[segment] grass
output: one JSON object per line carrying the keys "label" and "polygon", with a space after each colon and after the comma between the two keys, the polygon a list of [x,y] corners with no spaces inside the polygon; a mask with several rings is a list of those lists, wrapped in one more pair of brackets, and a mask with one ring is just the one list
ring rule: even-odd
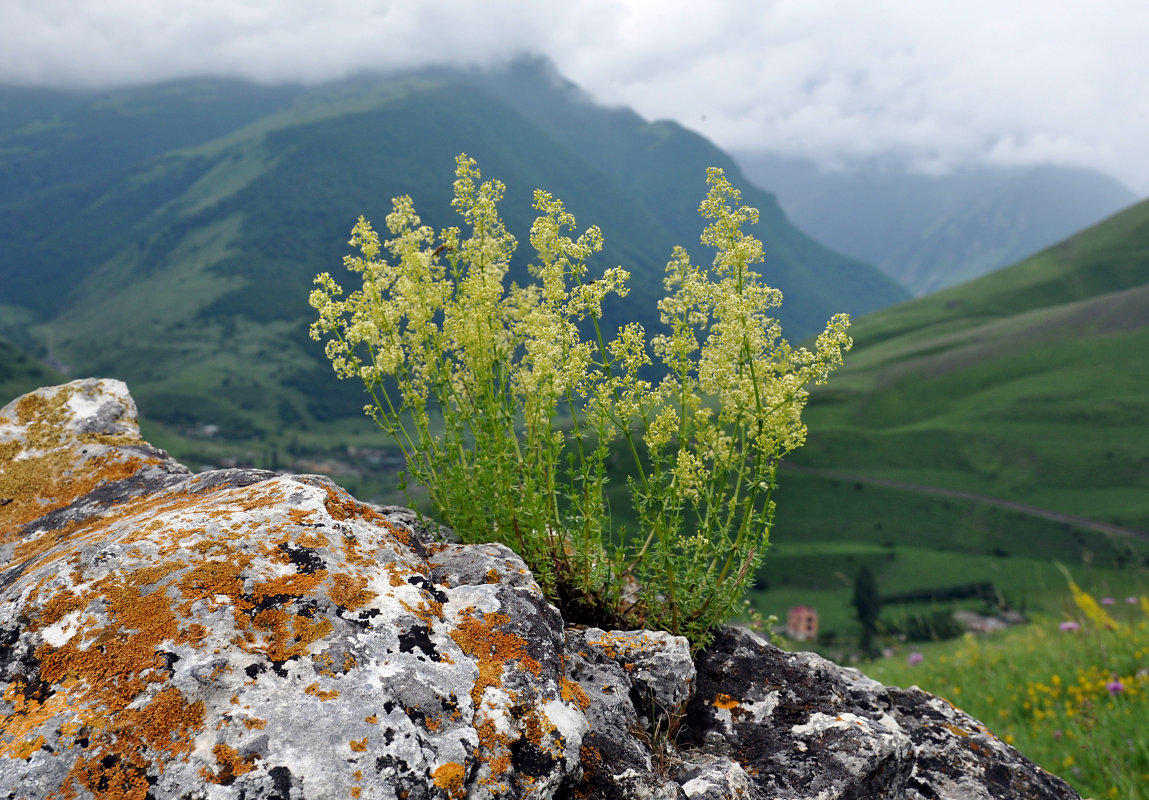
{"label": "grass", "polygon": [[[868,664],[864,669],[871,677],[891,685],[916,686],[949,700],[983,722],[1001,738],[1047,770],[1064,778],[1085,797],[1143,800],[1149,797],[1149,742],[1144,735],[1144,721],[1149,713],[1149,597],[1134,594],[1113,596],[1111,605],[1097,606],[1085,592],[1067,600],[1063,589],[1059,613],[1034,618],[1032,623],[989,636],[913,647],[900,646],[896,657]],[[1113,619],[1109,624],[1097,611]]]}

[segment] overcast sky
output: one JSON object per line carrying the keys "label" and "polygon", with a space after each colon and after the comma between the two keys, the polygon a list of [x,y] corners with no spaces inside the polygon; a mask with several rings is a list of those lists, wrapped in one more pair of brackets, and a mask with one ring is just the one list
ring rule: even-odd
{"label": "overcast sky", "polygon": [[920,170],[943,170],[970,163],[1056,163],[1095,167],[1116,176],[1142,195],[1149,194],[1149,0],[565,0],[21,0],[0,0],[0,82],[55,86],[119,86],[203,74],[241,76],[263,81],[325,81],[365,69],[447,64],[489,64],[524,53],[542,53],[602,103],[629,105],[648,118],[673,118],[729,149],[765,149],[806,156],[828,166],[890,154]]}

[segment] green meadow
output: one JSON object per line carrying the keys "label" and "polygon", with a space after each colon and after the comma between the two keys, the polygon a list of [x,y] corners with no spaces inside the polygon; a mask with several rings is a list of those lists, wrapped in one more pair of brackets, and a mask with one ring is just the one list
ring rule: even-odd
{"label": "green meadow", "polygon": [[1149,713],[1149,599],[1144,594],[1078,595],[1079,603],[1066,593],[1063,579],[1060,606],[1054,613],[1034,618],[1030,624],[980,638],[969,635],[957,641],[899,646],[892,657],[864,665],[865,672],[879,681],[907,687],[914,685],[945,698],[982,721],[992,732],[1049,771],[1065,779],[1086,798],[1149,799],[1149,743],[1144,734],[1144,721]]}

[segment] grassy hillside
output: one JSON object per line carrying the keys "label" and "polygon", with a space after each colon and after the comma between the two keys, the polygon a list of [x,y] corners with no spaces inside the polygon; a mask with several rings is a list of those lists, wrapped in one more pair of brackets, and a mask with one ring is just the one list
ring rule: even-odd
{"label": "grassy hillside", "polygon": [[[381,228],[393,196],[410,193],[427,222],[437,228],[457,222],[449,208],[454,155],[464,151],[477,158],[484,173],[508,184],[503,213],[522,245],[512,278],[525,275],[533,189],[544,187],[563,199],[582,225],[600,224],[607,244],[598,268],[624,264],[634,273],[626,312],[653,326],[664,266],[675,242],[695,247],[702,222],[693,211],[704,194],[705,167],[730,161],[709,143],[675,126],[646,123],[633,114],[598,109],[561,92],[528,67],[516,103],[490,84],[453,74],[363,79],[306,90],[195,82],[99,96],[0,133],[0,176],[21,189],[0,200],[0,274],[7,288],[0,331],[30,351],[50,354],[78,374],[117,377],[128,381],[145,417],[166,427],[157,434],[191,436],[209,460],[220,440],[249,442],[257,450],[305,448],[370,432],[361,417],[362,388],[336,381],[318,346],[307,338],[310,280],[319,271],[339,273],[351,224],[363,213]],[[791,336],[801,338],[836,311],[864,312],[904,298],[905,293],[876,269],[830,252],[790,228],[767,193],[749,189],[745,200],[765,207],[758,233],[768,244],[770,279],[788,293],[784,316]],[[634,171],[598,159],[592,141],[608,128],[619,149],[635,157]],[[57,160],[82,161],[85,146],[101,157],[67,175],[44,166]],[[543,125],[566,108],[575,124]],[[524,112],[542,99],[550,98],[545,111]]]}
{"label": "grassy hillside", "polygon": [[1149,346],[1149,203],[1142,203],[1021,263],[971,283],[864,317],[854,328],[856,347],[830,386],[814,395],[807,416],[811,434],[807,446],[793,457],[781,491],[774,558],[765,575],[771,587],[789,590],[768,602],[780,605],[807,592],[833,587],[837,570],[836,616],[846,625],[849,586],[859,564],[869,559],[886,587],[990,580],[1014,594],[1048,582],[1051,557],[1095,571],[1098,580],[1122,580],[1109,571],[1144,562],[1149,535],[1149,379],[1143,356]]}
{"label": "grassy hillside", "polygon": [[0,406],[5,405],[14,398],[43,386],[54,385],[65,380],[59,373],[26,354],[5,340],[0,339]]}

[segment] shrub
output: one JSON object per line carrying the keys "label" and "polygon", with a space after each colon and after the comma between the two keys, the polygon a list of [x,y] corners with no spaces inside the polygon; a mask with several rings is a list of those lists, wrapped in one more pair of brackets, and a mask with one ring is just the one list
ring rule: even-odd
{"label": "shrub", "polygon": [[[368,221],[360,217],[350,241],[360,254],[345,257],[345,267],[361,276],[363,286],[346,297],[329,273],[320,275],[309,300],[320,316],[310,331],[316,340],[328,335],[327,352],[339,377],[360,377],[373,400],[365,410],[403,448],[410,473],[425,487],[441,519],[468,541],[501,541],[521,554],[545,592],[572,622],[667,629],[702,647],[710,629],[737,609],[768,544],[779,459],[805,441],[801,415],[809,382],[823,382],[851,344],[846,315],[834,316],[811,350],[789,346],[770,310],[781,304],[781,292],[766,286],[751,266],[762,260],[762,244],[740,228],[758,219],[718,168],[709,170],[702,242],[717,251],[711,269],[697,267],[683,248],[675,248],[666,270],[666,296],[658,306],[666,331],[647,342],[643,327],[631,321],[609,339],[602,326],[602,302],[610,295],[625,297],[628,272],[616,266],[591,279],[586,262],[603,247],[601,231],[593,226],[574,239],[564,234],[576,224],[561,202],[542,190],[535,193],[533,286],[504,285],[515,242],[497,213],[505,187],[497,181],[482,182],[476,163],[464,155],[457,158],[454,207],[466,225],[436,232],[422,224],[409,197],[396,198],[386,222],[392,238],[383,243]],[[628,484],[639,531],[615,530],[604,499],[612,442],[620,442],[634,470]]]}

